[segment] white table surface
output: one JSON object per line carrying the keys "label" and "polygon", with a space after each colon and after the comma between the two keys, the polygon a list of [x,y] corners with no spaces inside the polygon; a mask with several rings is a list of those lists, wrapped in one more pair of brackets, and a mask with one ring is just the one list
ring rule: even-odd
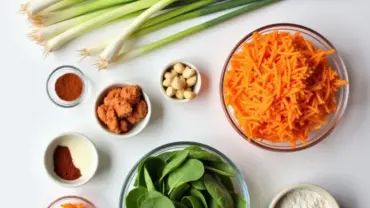
{"label": "white table surface", "polygon": [[[98,207],[107,208],[117,207],[121,188],[127,173],[140,157],[157,146],[171,142],[187,140],[201,142],[215,147],[231,158],[243,172],[250,190],[253,208],[265,208],[276,192],[290,184],[304,182],[317,184],[329,190],[345,208],[370,207],[370,167],[368,163],[370,156],[370,57],[370,27],[368,21],[370,17],[370,2],[366,0],[347,1],[343,0],[288,0],[237,18],[144,56],[99,73],[92,65],[94,60],[88,59],[79,63],[75,51],[81,47],[91,45],[119,31],[125,23],[115,25],[87,35],[74,41],[63,50],[44,59],[41,48],[27,38],[27,33],[30,29],[24,16],[16,14],[22,0],[12,1],[2,1],[3,5],[0,15],[1,31],[0,35],[1,59],[0,91],[1,98],[0,111],[1,130],[0,171],[0,190],[2,207],[30,207],[35,208],[46,207],[48,203],[63,195],[76,194],[86,197],[94,202]],[[227,56],[236,43],[245,35],[258,27],[277,22],[290,22],[305,25],[320,32],[334,44],[342,55],[348,67],[351,85],[349,105],[341,124],[325,141],[307,150],[294,153],[278,153],[262,150],[243,140],[228,123],[221,107],[219,96],[219,81],[221,69]],[[93,106],[96,90],[116,79],[132,81],[141,84],[153,101],[153,116],[149,125],[142,134],[132,139],[120,140],[107,135],[99,128],[94,119]],[[97,174],[90,183],[80,188],[74,189],[61,188],[48,178],[43,167],[43,155],[47,144],[54,137],[66,131],[78,131],[90,137],[96,144],[100,153],[100,166]],[[204,75],[204,91],[195,101],[184,105],[174,104],[163,98],[159,86],[159,75],[162,67],[174,59],[186,59],[198,66]],[[54,68],[65,63],[81,68],[93,82],[90,97],[81,105],[72,109],[64,109],[56,106],[46,97],[45,84],[47,77]],[[138,44],[160,38],[210,18],[206,17],[186,22],[155,33],[140,40]]]}

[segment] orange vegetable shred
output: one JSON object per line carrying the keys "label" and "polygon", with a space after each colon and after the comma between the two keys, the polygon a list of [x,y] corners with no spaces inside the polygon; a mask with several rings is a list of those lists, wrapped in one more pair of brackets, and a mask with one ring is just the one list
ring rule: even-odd
{"label": "orange vegetable shred", "polygon": [[82,204],[75,204],[67,203],[69,204],[65,204],[61,205],[62,207],[63,208],[84,208],[86,207]]}
{"label": "orange vegetable shred", "polygon": [[233,108],[235,117],[244,134],[250,139],[262,139],[274,142],[289,142],[294,147],[299,141],[306,144],[309,132],[319,129],[326,123],[326,117],[336,110],[337,101],[336,96],[339,87],[348,83],[344,80],[340,80],[338,74],[328,63],[327,57],[335,52],[335,50],[326,51],[316,48],[311,41],[305,40],[300,33],[290,34],[292,33],[275,31],[267,34],[254,33],[251,41],[243,43],[238,51],[233,54],[230,61],[229,68],[224,77],[224,95],[225,103]]}

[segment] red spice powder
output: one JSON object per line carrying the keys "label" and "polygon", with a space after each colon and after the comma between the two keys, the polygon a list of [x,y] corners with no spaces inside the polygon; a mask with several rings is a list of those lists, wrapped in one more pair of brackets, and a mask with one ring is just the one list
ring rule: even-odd
{"label": "red spice powder", "polygon": [[61,178],[65,180],[75,180],[81,177],[81,173],[79,169],[74,166],[70,151],[68,147],[62,146],[58,146],[55,150],[53,155],[54,165],[54,172]]}
{"label": "red spice powder", "polygon": [[58,78],[55,84],[55,89],[56,93],[60,99],[67,101],[73,101],[77,99],[81,96],[83,89],[83,82],[79,76],[75,74],[71,73],[67,73]]}

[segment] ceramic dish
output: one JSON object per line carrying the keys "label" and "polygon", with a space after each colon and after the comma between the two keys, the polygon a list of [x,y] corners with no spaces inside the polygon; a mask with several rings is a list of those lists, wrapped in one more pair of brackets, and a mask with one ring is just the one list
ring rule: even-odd
{"label": "ceramic dish", "polygon": [[[189,62],[184,60],[176,60],[178,61],[174,61],[165,66],[161,73],[160,78],[160,88],[162,92],[163,95],[168,99],[175,102],[182,103],[186,103],[192,100],[187,99],[184,99],[182,100],[167,96],[166,93],[165,87],[162,84],[164,80],[164,75],[165,73],[170,71],[173,66],[177,63],[181,63],[185,65],[191,67],[189,68],[195,69],[197,76],[197,81],[193,88],[193,92],[198,96],[199,93],[201,88],[202,82],[201,75],[199,71],[196,66],[195,66]],[[197,97],[193,98],[196,99],[196,98]]]}
{"label": "ceramic dish", "polygon": [[[47,173],[52,180],[61,186],[69,188],[73,188],[81,186],[88,182],[95,174],[97,170],[98,166],[98,153],[96,148],[94,144],[85,136],[81,134],[72,132],[70,133],[66,133],[59,136],[52,140],[47,147],[44,157],[44,163]],[[58,145],[62,145],[60,144],[67,139],[71,139],[82,140],[84,144],[89,150],[90,155],[91,159],[89,169],[85,170],[86,174],[82,174],[82,176],[76,180],[68,181],[70,180],[65,180],[59,177],[54,171],[54,162],[53,158],[54,152]]]}
{"label": "ceramic dish", "polygon": [[326,199],[331,208],[339,208],[339,206],[335,199],[334,198],[329,192],[322,188],[316,185],[308,184],[296,184],[298,185],[293,185],[286,188],[279,192],[270,203],[269,208],[278,208],[277,206],[281,199],[287,194],[292,191],[296,189],[307,189],[311,191],[315,192],[320,195],[325,199]]}
{"label": "ceramic dish", "polygon": [[151,117],[152,109],[150,100],[148,96],[144,91],[142,88],[142,92],[143,96],[147,104],[148,110],[146,117],[138,123],[134,125],[130,131],[126,133],[120,134],[116,134],[112,132],[109,131],[104,123],[98,118],[96,108],[103,103],[105,97],[110,90],[116,88],[121,88],[130,85],[132,85],[132,83],[124,83],[120,82],[122,83],[114,83],[103,89],[98,95],[95,103],[94,112],[95,117],[98,124],[105,132],[113,136],[115,136],[122,139],[130,138],[135,136],[142,132],[149,122],[149,121]]}
{"label": "ceramic dish", "polygon": [[[223,108],[229,122],[232,126],[244,139],[248,140],[248,138],[242,131],[233,115],[233,111],[232,107],[226,105],[224,101],[224,77],[227,70],[229,70],[229,64],[231,56],[237,51],[242,43],[251,41],[253,33],[257,31],[263,34],[270,33],[277,30],[291,33],[300,32],[304,38],[313,42],[316,47],[326,50],[335,49],[335,48],[324,36],[313,30],[303,26],[292,24],[274,24],[262,27],[251,33],[246,36],[236,45],[227,59],[222,72],[220,83],[220,95]],[[264,140],[255,139],[249,140],[252,144],[267,150],[284,152],[288,152],[302,150],[310,147],[318,143],[328,137],[328,136],[335,128],[339,123],[345,111],[347,105],[349,93],[349,85],[345,85],[340,88],[337,94],[337,111],[329,116],[327,119],[328,123],[318,130],[310,133],[306,144],[299,142],[294,149],[292,148],[290,143],[274,143]],[[348,76],[346,67],[342,59],[338,53],[336,53],[328,57],[329,64],[338,72],[339,79],[348,80]]]}
{"label": "ceramic dish", "polygon": [[[79,69],[75,67],[66,65],[65,66],[61,66],[55,69],[50,75],[47,80],[46,88],[48,97],[49,97],[52,102],[58,106],[66,108],[69,108],[74,107],[78,105],[86,98],[88,91],[88,80],[85,76],[83,72]],[[78,75],[81,79],[83,83],[83,90],[81,96],[77,99],[73,101],[65,101],[59,98],[55,91],[55,84],[58,78],[63,75],[68,73],[72,73]]]}
{"label": "ceramic dish", "polygon": [[194,145],[200,146],[203,149],[219,156],[220,157],[233,168],[237,175],[233,180],[233,183],[235,188],[235,192],[240,194],[247,202],[247,207],[245,208],[250,208],[250,197],[247,185],[245,181],[241,172],[236,166],[229,158],[219,151],[207,145],[199,143],[193,142],[173,142],[175,143],[170,143],[156,148],[148,153],[138,161],[135,165],[131,170],[125,180],[123,187],[121,191],[119,206],[121,208],[125,208],[125,199],[128,193],[133,189],[135,181],[137,174],[137,168],[139,163],[145,158],[149,156],[155,156],[160,154],[164,152],[171,151],[180,150],[186,148],[187,146]]}
{"label": "ceramic dish", "polygon": [[48,206],[48,208],[61,208],[61,205],[68,203],[82,204],[86,207],[84,208],[96,208],[96,207],[93,203],[86,199],[78,196],[65,196],[57,199]]}

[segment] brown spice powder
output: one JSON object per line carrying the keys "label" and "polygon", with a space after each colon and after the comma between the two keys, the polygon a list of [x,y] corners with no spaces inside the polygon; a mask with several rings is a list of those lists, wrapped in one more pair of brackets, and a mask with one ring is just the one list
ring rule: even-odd
{"label": "brown spice powder", "polygon": [[74,166],[71,154],[69,148],[64,146],[58,146],[55,150],[53,155],[54,167],[54,172],[61,178],[65,180],[75,180],[81,177],[81,173],[79,169]]}
{"label": "brown spice powder", "polygon": [[55,84],[55,91],[59,98],[65,101],[73,101],[77,99],[81,96],[83,89],[83,82],[79,76],[73,73],[67,73],[58,78]]}

